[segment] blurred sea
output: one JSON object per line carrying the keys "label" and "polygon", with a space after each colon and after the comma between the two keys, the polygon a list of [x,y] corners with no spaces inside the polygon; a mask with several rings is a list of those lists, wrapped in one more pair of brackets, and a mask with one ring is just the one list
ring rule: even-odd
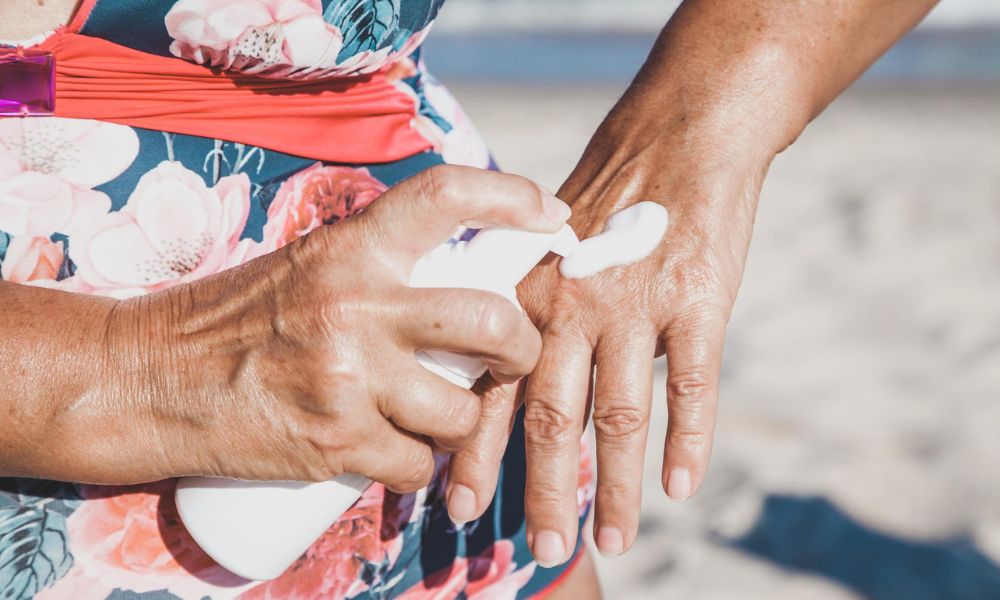
{"label": "blurred sea", "polygon": [[[659,30],[677,5],[677,1],[619,0],[615,2],[580,0],[449,0],[424,50],[431,69],[446,82],[502,83],[538,85],[591,84],[626,84],[642,64]],[[924,23],[881,58],[864,77],[865,83],[927,83],[1000,86],[1000,0],[943,0]]]}
{"label": "blurred sea", "polygon": [[[656,36],[651,32],[587,32],[512,30],[514,31],[464,33],[457,31],[437,32],[428,39],[424,54],[432,71],[445,82],[502,83],[541,85],[590,84],[627,84],[642,64]],[[867,83],[896,83],[929,82],[947,84],[980,84],[1000,86],[1000,28],[914,31],[880,59],[862,79]]]}

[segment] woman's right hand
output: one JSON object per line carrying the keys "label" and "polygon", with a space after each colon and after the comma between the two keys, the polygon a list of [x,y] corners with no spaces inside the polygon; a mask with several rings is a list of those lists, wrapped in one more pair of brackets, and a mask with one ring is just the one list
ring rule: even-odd
{"label": "woman's right hand", "polygon": [[423,369],[414,358],[417,349],[438,349],[482,357],[496,381],[511,382],[532,371],[542,346],[538,332],[517,308],[498,294],[473,290],[408,288],[407,284],[413,263],[464,225],[479,227],[497,225],[544,232],[556,231],[570,214],[566,205],[525,178],[445,165],[428,170],[392,188],[356,218],[322,228],[271,254],[203,280],[118,304],[108,320],[105,389],[74,409],[78,419],[117,423],[125,448],[108,440],[81,441],[76,460],[85,460],[88,480],[100,483],[130,483],[184,475],[205,475],[257,480],[325,480],[345,472],[360,473],[402,493],[426,486],[434,470],[432,447],[456,450],[476,432],[480,406],[477,396]]}

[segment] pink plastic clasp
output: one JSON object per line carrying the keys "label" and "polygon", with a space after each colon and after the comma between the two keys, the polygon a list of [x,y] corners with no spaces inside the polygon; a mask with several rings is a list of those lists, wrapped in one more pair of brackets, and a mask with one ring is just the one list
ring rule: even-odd
{"label": "pink plastic clasp", "polygon": [[18,48],[0,48],[0,117],[21,116],[51,116],[55,111],[55,58],[51,52],[32,50]]}

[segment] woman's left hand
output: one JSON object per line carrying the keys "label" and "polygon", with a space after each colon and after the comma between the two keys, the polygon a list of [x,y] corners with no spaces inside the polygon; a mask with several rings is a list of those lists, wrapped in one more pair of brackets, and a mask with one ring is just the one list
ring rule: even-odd
{"label": "woman's left hand", "polygon": [[[554,258],[541,265],[519,286],[518,297],[543,336],[543,352],[525,387],[527,467],[525,502],[528,542],[543,567],[561,563],[573,556],[578,528],[579,439],[591,407],[597,438],[596,543],[604,554],[618,554],[631,546],[637,531],[644,450],[648,427],[653,356],[665,352],[668,359],[667,397],[669,418],[662,473],[663,486],[671,498],[682,499],[694,494],[704,477],[711,447],[724,333],[741,278],[761,184],[772,159],[801,133],[807,123],[933,7],[937,0],[855,0],[833,3],[790,3],[777,0],[685,0],[670,20],[630,88],[602,124],[559,195],[573,207],[572,227],[584,238],[600,231],[613,212],[644,199],[663,203],[671,218],[661,247],[645,260],[580,281],[560,278]],[[468,520],[482,513],[489,504],[516,402],[513,388],[496,387],[483,408],[479,437],[452,460],[448,506],[455,520]]]}
{"label": "woman's left hand", "polygon": [[[644,453],[650,414],[654,357],[666,353],[670,361],[667,386],[669,420],[662,474],[663,487],[672,499],[685,499],[695,492],[705,475],[711,447],[724,333],[741,278],[763,169],[717,161],[708,147],[634,138],[605,126],[595,137],[581,162],[557,194],[574,208],[570,223],[582,239],[600,232],[610,214],[642,200],[653,200],[666,205],[671,220],[662,244],[646,260],[573,281],[559,276],[557,258],[549,257],[518,288],[519,299],[543,336],[543,350],[538,365],[522,387],[527,457],[526,511],[529,545],[543,567],[561,563],[571,556],[577,533],[580,438],[591,410],[596,433],[597,475],[595,539],[601,552],[618,555],[633,543],[638,526]],[[480,515],[489,504],[514,411],[519,404],[515,387],[484,383],[493,391],[483,395],[480,438],[452,459],[449,505],[453,518],[462,522]],[[596,363],[596,383],[591,377]]]}

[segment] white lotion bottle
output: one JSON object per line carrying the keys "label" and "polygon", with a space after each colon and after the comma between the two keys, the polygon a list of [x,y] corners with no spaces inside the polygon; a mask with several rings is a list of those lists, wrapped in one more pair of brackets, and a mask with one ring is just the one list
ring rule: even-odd
{"label": "white lotion bottle", "polygon": [[[178,482],[175,499],[180,518],[199,546],[220,565],[238,576],[253,580],[270,580],[278,577],[298,558],[345,512],[357,501],[372,482],[361,475],[346,474],[322,483],[284,482],[258,482],[202,477],[185,478]],[[467,242],[445,243],[433,250],[415,265],[410,278],[410,287],[479,289],[499,293],[517,305],[515,286],[550,251],[566,257],[580,243],[568,224],[556,233],[548,234],[500,228],[483,230]],[[416,358],[427,369],[455,384],[469,389],[487,368],[479,359],[441,351],[419,351]]]}

